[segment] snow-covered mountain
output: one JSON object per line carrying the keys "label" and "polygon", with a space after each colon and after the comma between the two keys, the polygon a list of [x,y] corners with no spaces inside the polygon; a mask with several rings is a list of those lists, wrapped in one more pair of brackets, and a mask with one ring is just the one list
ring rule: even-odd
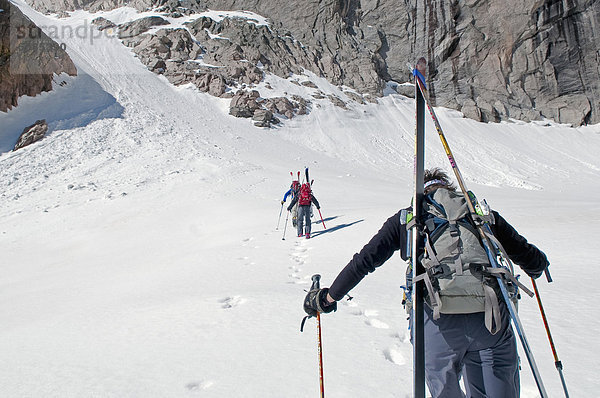
{"label": "snow-covered mountain", "polygon": [[[126,8],[95,14],[79,11],[64,20],[38,14],[21,1],[15,2],[38,26],[63,28],[87,26],[90,33],[63,37],[68,52],[80,73],[66,84],[34,98],[24,98],[16,109],[0,114],[1,126],[24,126],[44,116],[53,129],[48,137],[17,152],[8,152],[17,132],[0,137],[0,240],[3,277],[0,283],[0,353],[0,394],[9,397],[305,397],[318,395],[318,368],[314,323],[309,319],[305,333],[299,332],[304,292],[316,272],[325,287],[389,216],[410,202],[413,155],[414,101],[390,91],[376,104],[351,103],[343,110],[326,98],[314,100],[309,114],[292,118],[271,129],[256,128],[249,120],[229,117],[229,99],[212,97],[190,86],[173,87],[164,77],[151,72],[115,36],[97,34],[90,21],[100,16],[124,22],[138,18],[137,11]],[[574,128],[549,122],[484,124],[463,118],[459,112],[440,108],[436,110],[469,187],[503,214],[524,235],[549,255],[554,283],[538,283],[572,396],[593,397],[600,386],[594,369],[599,311],[594,304],[600,298],[594,276],[599,225],[600,125]],[[405,264],[396,256],[353,290],[354,300],[341,303],[337,313],[322,316],[325,389],[328,397],[409,397],[412,393],[412,347],[408,341],[406,316],[401,304]],[[309,166],[326,227],[315,221],[312,240],[296,238],[279,203],[291,180],[290,174]],[[519,310],[550,396],[563,395],[535,300],[523,298]],[[265,97],[275,93],[311,95],[313,88],[292,83],[310,77],[323,92],[342,96],[344,90],[308,73],[285,79],[270,75],[256,89]],[[427,123],[427,165],[449,167],[432,124]],[[539,396],[526,361],[522,362],[522,397]]]}

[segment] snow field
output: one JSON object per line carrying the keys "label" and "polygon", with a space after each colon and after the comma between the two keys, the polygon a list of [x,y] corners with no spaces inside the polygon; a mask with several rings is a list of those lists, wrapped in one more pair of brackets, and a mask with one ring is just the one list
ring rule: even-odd
{"label": "snow field", "polygon": [[[21,151],[0,154],[0,263],[3,267],[0,294],[1,341],[0,392],[8,397],[315,397],[319,390],[315,320],[308,320],[303,334],[299,332],[304,294],[314,273],[322,274],[322,287],[330,284],[339,271],[391,215],[411,201],[414,102],[398,95],[385,96],[378,105],[352,105],[345,111],[325,101],[314,101],[311,114],[293,119],[272,130],[255,129],[249,121],[227,117],[227,103],[185,87],[173,88],[166,80],[147,71],[119,41],[103,36],[92,42],[73,39],[66,46],[80,70],[123,108],[118,118],[91,119],[74,126],[56,128],[49,137]],[[459,112],[435,109],[470,189],[504,215],[520,232],[549,255],[554,283],[538,282],[571,395],[593,397],[600,386],[595,375],[595,332],[598,328],[598,293],[593,272],[597,262],[595,237],[599,236],[599,126],[574,129],[566,126],[516,123],[483,124],[461,118]],[[408,341],[406,315],[401,305],[405,266],[397,254],[350,293],[355,299],[341,302],[336,313],[322,316],[326,396],[330,397],[410,397],[412,393],[412,347]],[[312,240],[298,239],[289,222],[283,238],[285,211],[277,228],[281,200],[291,181],[289,172],[301,171],[308,165],[327,229],[313,219]],[[535,299],[522,298],[519,312],[550,396],[563,396]],[[432,124],[427,122],[427,165],[448,166]],[[96,17],[83,12],[61,21],[35,13],[23,3],[16,2],[36,23],[77,25]],[[24,120],[49,100],[40,95],[1,117],[0,122]],[[522,355],[522,397],[539,396],[527,364]],[[54,98],[56,109],[68,109],[73,98],[56,92]],[[290,83],[270,76],[272,91],[284,92]],[[69,116],[56,110],[57,126]],[[339,92],[339,88],[322,86],[324,91]],[[132,11],[120,11],[132,19]]]}

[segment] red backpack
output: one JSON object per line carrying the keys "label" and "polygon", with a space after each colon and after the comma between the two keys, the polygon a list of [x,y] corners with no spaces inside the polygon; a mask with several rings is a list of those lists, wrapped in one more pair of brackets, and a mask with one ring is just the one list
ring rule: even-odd
{"label": "red backpack", "polygon": [[299,205],[311,205],[311,199],[312,197],[310,185],[308,183],[304,183],[301,187],[299,197],[299,202],[298,200]]}

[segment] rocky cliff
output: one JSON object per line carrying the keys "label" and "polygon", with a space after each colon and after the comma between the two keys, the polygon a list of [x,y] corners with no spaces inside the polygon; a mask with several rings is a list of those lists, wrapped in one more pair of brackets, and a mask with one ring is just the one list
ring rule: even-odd
{"label": "rocky cliff", "polygon": [[44,91],[52,91],[52,79],[54,74],[66,73],[70,75],[76,75],[77,71],[71,59],[62,48],[45,34],[15,6],[5,0],[0,0],[0,53],[0,111],[5,112],[18,104],[18,97],[25,95],[34,96]]}
{"label": "rocky cliff", "polygon": [[[599,92],[600,88],[600,44],[596,39],[600,34],[600,0],[508,0],[501,2],[486,0],[326,0],[279,1],[275,0],[136,0],[127,4],[143,9],[159,6],[169,13],[186,13],[208,9],[253,11],[270,19],[275,29],[284,31],[319,57],[323,67],[319,72],[333,83],[350,86],[363,93],[381,95],[385,80],[406,81],[410,78],[406,64],[423,55],[429,60],[428,79],[432,99],[436,104],[460,110],[467,116],[482,121],[497,121],[512,118],[523,120],[547,118],[576,125],[600,122]],[[107,9],[124,4],[124,0],[31,0],[33,5],[44,12],[83,8],[91,10]]]}

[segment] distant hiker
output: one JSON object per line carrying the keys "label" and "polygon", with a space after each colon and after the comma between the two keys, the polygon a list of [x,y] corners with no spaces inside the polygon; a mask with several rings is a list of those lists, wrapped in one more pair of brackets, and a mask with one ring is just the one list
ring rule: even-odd
{"label": "distant hiker", "polygon": [[[289,190],[284,194],[283,199],[281,202],[282,206],[286,201],[287,197],[291,195],[292,200],[299,194],[300,188],[301,186],[298,180],[294,180],[291,185]],[[292,212],[292,223],[295,228],[297,225],[298,208],[297,204],[293,207]]]}
{"label": "distant hiker", "polygon": [[[457,192],[446,173],[438,169],[425,170],[422,226],[426,250],[420,255],[420,261],[427,271],[419,276],[424,282],[426,292],[424,309],[425,359],[426,383],[433,398],[447,398],[466,397],[458,384],[463,377],[467,397],[519,398],[519,364],[516,340],[510,325],[510,315],[484,250],[474,229],[464,196]],[[386,221],[378,232],[352,259],[340,273],[329,288],[311,290],[305,298],[304,309],[310,315],[335,311],[339,301],[367,275],[385,262],[399,249],[403,260],[409,260],[407,224],[411,208],[400,211]],[[518,265],[532,278],[538,278],[549,265],[544,253],[528,242],[494,210],[492,230],[511,260]],[[410,291],[406,301],[407,310],[412,314]],[[507,283],[511,292],[516,293],[515,283]],[[412,273],[408,270],[407,285],[410,289]]]}
{"label": "distant hiker", "polygon": [[[298,195],[295,196],[288,207],[288,211],[291,211],[296,203],[298,203],[298,216],[297,225],[298,237],[304,236],[304,231],[306,239],[310,239],[311,225],[311,204],[314,203],[317,209],[321,209],[317,200],[312,193],[311,188],[309,183],[304,183],[301,187]],[[304,223],[306,224],[305,229],[304,228]]]}

